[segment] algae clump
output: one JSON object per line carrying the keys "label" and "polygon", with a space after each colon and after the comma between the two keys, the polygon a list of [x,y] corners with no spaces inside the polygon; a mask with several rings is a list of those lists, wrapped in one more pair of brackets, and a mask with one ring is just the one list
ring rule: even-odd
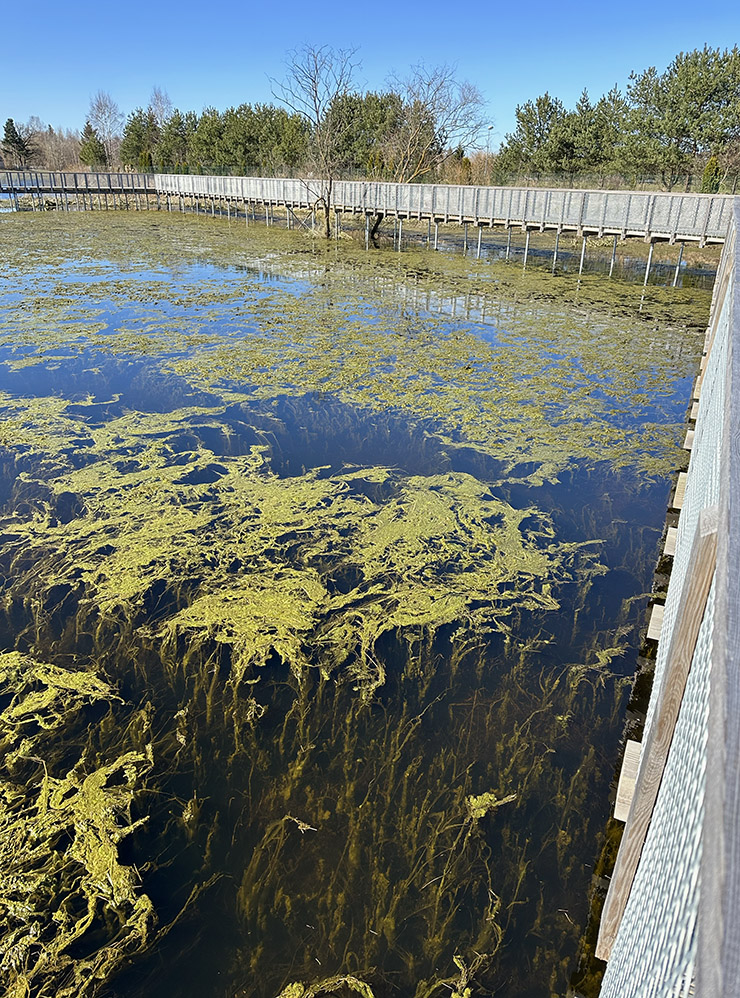
{"label": "algae clump", "polygon": [[124,960],[151,940],[155,923],[154,909],[134,869],[120,863],[118,845],[146,819],[132,820],[130,812],[135,793],[153,767],[151,752],[128,751],[106,764],[95,764],[83,756],[68,770],[55,761],[60,751],[58,743],[87,707],[115,696],[110,686],[92,674],[72,671],[14,652],[0,654],[0,697],[10,701],[0,714],[0,926],[0,966],[10,994],[17,996],[50,992],[61,997],[94,994]]}

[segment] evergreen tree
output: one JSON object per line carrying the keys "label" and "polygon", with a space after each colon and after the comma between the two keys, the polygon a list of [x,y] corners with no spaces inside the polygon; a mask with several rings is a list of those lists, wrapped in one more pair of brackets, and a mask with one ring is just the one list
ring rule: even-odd
{"label": "evergreen tree", "polygon": [[[137,108],[127,119],[121,144],[120,155],[123,164],[129,168],[141,169],[141,163],[145,162],[153,164],[160,139],[159,130],[155,114],[150,108],[145,109]],[[153,165],[151,170],[146,172],[153,172]]]}
{"label": "evergreen tree", "polygon": [[703,171],[701,187],[701,193],[717,193],[719,190],[721,175],[719,163],[717,157],[713,155],[708,161]]}
{"label": "evergreen tree", "polygon": [[107,157],[105,145],[95,129],[88,120],[85,125],[80,142],[79,157],[80,161],[94,170],[101,170],[105,168],[107,164]]}
{"label": "evergreen tree", "polygon": [[522,105],[518,105],[515,112],[517,123],[515,133],[507,134],[500,152],[503,167],[513,172],[528,171],[536,177],[558,168],[556,143],[558,129],[562,126],[566,113],[565,108],[561,101],[545,92],[534,101],[529,101]]}
{"label": "evergreen tree", "polygon": [[8,117],[4,126],[3,147],[3,152],[14,166],[24,170],[28,165],[33,155],[33,150],[27,137],[17,128],[13,119]]}

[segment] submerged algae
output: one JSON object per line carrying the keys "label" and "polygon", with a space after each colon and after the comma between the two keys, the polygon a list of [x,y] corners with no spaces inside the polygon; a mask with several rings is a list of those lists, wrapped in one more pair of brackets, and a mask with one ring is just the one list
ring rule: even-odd
{"label": "submerged algae", "polygon": [[[105,725],[94,752],[71,751],[92,734],[60,735],[67,762],[49,774],[48,799],[99,806],[109,788],[96,775],[126,759],[111,781],[120,796],[116,822],[142,874],[141,888],[119,857],[123,887],[173,929],[164,942],[144,928],[120,949],[138,955],[130,978],[120,974],[117,943],[128,938],[119,913],[101,932],[103,961],[89,985],[126,998],[165,987],[186,995],[213,992],[213,966],[232,993],[317,995],[335,989],[431,997],[499,989],[516,969],[518,994],[562,989],[585,905],[586,868],[606,796],[598,745],[616,740],[624,683],[613,675],[636,624],[631,588],[609,621],[587,619],[611,564],[605,539],[625,530],[607,498],[582,512],[550,509],[541,482],[575,476],[563,502],[576,505],[577,473],[596,459],[636,469],[635,490],[650,491],[646,475],[665,473],[677,448],[676,409],[697,347],[639,320],[580,313],[562,298],[556,310],[517,315],[515,298],[492,300],[483,269],[455,262],[448,275],[413,273],[384,255],[369,282],[360,253],[336,259],[298,234],[243,237],[204,220],[153,218],[32,220],[24,256],[11,238],[8,257],[29,306],[17,326],[9,305],[0,332],[4,372],[3,492],[0,629],[7,647],[47,649],[50,662],[79,662],[146,715],[131,745]],[[43,687],[29,703],[70,724],[73,708]],[[217,901],[201,895],[197,927],[178,913],[215,876],[223,876]],[[94,881],[114,858],[101,831],[102,850],[80,854]],[[82,296],[91,332],[74,325],[74,305]],[[76,253],[86,238],[88,260],[69,270],[64,254]],[[54,972],[67,973],[73,956],[59,949]],[[47,259],[50,233],[59,239],[59,259]],[[128,811],[141,780],[151,789]],[[204,961],[179,960],[197,944]],[[116,904],[111,884],[98,912]],[[457,302],[469,318],[450,320]]]}
{"label": "submerged algae", "polygon": [[[79,433],[79,418],[55,414],[60,452],[50,449],[44,473],[57,461],[57,473],[38,488],[35,517],[2,521],[8,533],[5,561],[9,575],[32,591],[52,578],[54,586],[84,587],[86,605],[102,614],[137,615],[155,586],[162,585],[158,599],[169,608],[159,634],[205,635],[233,646],[235,675],[277,653],[300,677],[306,669],[318,667],[327,677],[345,665],[365,696],[383,679],[373,652],[383,633],[409,629],[431,633],[453,622],[471,630],[508,632],[521,612],[558,608],[552,593],[554,582],[568,578],[575,562],[582,578],[592,557],[582,545],[557,543],[547,514],[534,508],[515,509],[470,475],[459,473],[418,476],[379,466],[332,474],[320,467],[297,477],[280,477],[271,469],[269,443],[251,444],[246,454],[214,453],[205,442],[223,426],[224,412],[191,409],[162,414],[125,415],[98,426],[87,424],[83,467],[61,470],[70,443]],[[33,439],[30,425],[43,400],[30,400],[21,422],[26,442]],[[72,498],[77,515],[60,518],[57,507],[60,497]],[[24,400],[13,400],[14,411],[21,413]],[[21,474],[29,487],[30,471]]]}

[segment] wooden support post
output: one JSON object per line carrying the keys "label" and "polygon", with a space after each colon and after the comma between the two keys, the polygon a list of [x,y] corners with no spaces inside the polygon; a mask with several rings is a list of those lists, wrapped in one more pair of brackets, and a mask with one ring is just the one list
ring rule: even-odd
{"label": "wooden support post", "polygon": [[525,245],[525,249],[523,265],[523,270],[526,270],[529,249],[530,239],[530,231],[528,227],[526,231]]}
{"label": "wooden support post", "polygon": [[135,204],[135,208],[138,212],[140,210],[139,197],[138,191],[134,190]]}
{"label": "wooden support post", "polygon": [[482,225],[478,226],[477,250],[476,255],[476,259],[479,260],[481,255],[482,230]]}
{"label": "wooden support post", "polygon": [[401,253],[402,233],[402,220],[400,217],[398,220],[398,252]]}
{"label": "wooden support post", "polygon": [[468,251],[468,224],[467,222],[463,224],[464,233],[463,240],[463,251],[466,255]]}
{"label": "wooden support post", "polygon": [[434,227],[434,245],[433,247],[435,251],[438,249],[438,229],[439,227],[437,222],[435,220]]}
{"label": "wooden support post", "polygon": [[369,250],[370,223],[370,215],[366,213],[365,218],[365,246],[366,250]]}
{"label": "wooden support post", "polygon": [[156,190],[155,193],[157,208],[158,212],[161,208],[160,197],[159,190]]}
{"label": "wooden support post", "polygon": [[556,238],[553,259],[552,268],[552,272],[554,275],[556,267],[558,254],[559,250],[559,244],[560,232],[559,228],[556,232]]}
{"label": "wooden support post", "polygon": [[582,241],[582,250],[580,259],[579,272],[579,277],[581,276],[584,264],[587,237],[583,234]]}
{"label": "wooden support post", "polygon": [[512,230],[510,226],[507,229],[507,236],[506,256],[505,258],[508,262],[510,258],[511,244],[511,240]]}
{"label": "wooden support post", "polygon": [[312,208],[311,217],[311,227],[312,231],[315,230],[315,219],[316,217],[315,208]]}
{"label": "wooden support post", "polygon": [[335,209],[335,239],[339,239],[339,213]]}
{"label": "wooden support post", "polygon": [[431,215],[428,219],[428,224],[427,239],[426,241],[428,249],[431,244],[431,226],[432,222]]}
{"label": "wooden support post", "polygon": [[650,273],[654,247],[653,241],[650,242],[649,253],[645,273],[644,279],[643,286],[647,285]]}
{"label": "wooden support post", "polygon": [[615,234],[613,238],[613,246],[611,260],[610,264],[609,277],[611,280],[612,276],[616,258],[617,244],[618,236]]}
{"label": "wooden support post", "polygon": [[652,722],[642,749],[640,765],[633,798],[602,915],[596,952],[597,958],[608,962],[632,888],[668,757],[698,636],[715,570],[718,520],[717,506],[703,509],[699,516],[689,556],[687,572],[680,595],[660,688],[652,690],[657,702]]}
{"label": "wooden support post", "polygon": [[680,272],[681,265],[684,248],[684,244],[682,241],[679,246],[679,253],[676,266],[673,280],[672,285],[675,288],[677,284]]}

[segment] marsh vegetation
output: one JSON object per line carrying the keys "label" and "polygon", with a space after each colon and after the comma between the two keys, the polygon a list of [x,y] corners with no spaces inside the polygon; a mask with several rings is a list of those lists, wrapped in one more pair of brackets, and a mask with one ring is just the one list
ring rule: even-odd
{"label": "marsh vegetation", "polygon": [[4,216],[0,288],[0,582],[0,973],[9,995],[307,997],[330,993],[428,998],[493,994],[537,997],[565,993],[587,917],[588,894],[672,473],[682,463],[683,418],[709,304],[708,292],[558,278],[440,254],[373,252],[256,226],[237,231],[209,218],[101,215]]}

